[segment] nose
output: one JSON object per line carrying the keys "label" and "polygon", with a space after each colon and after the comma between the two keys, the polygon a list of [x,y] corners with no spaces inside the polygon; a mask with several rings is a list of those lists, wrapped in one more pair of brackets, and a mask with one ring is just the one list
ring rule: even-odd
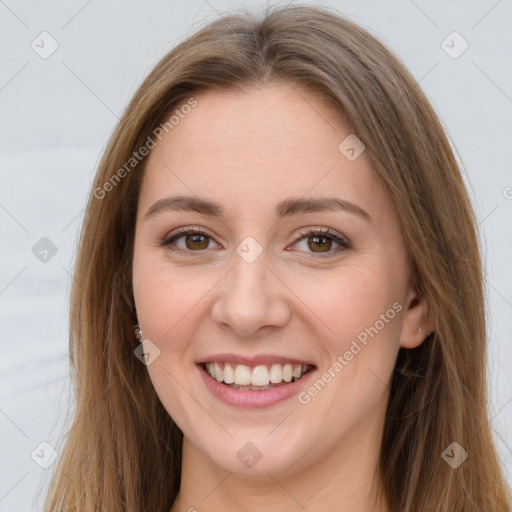
{"label": "nose", "polygon": [[233,267],[219,284],[221,288],[212,310],[212,317],[215,323],[224,329],[231,328],[237,335],[247,337],[261,335],[265,331],[284,326],[288,323],[291,315],[286,293],[291,293],[279,277],[267,264],[267,261],[263,254],[250,264],[236,254],[234,260]]}

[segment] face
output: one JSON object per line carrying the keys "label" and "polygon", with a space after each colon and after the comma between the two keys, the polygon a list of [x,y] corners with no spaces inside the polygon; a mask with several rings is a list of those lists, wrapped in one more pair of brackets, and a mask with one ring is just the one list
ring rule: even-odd
{"label": "face", "polygon": [[415,344],[407,318],[414,314],[414,292],[409,287],[409,266],[395,211],[381,182],[370,168],[366,155],[350,151],[352,139],[338,146],[352,133],[329,103],[308,91],[276,85],[241,92],[209,91],[196,95],[197,105],[158,142],[148,158],[139,197],[133,265],[133,289],[138,319],[145,337],[145,350],[155,356],[146,368],[161,402],[205,464],[240,473],[263,474],[305,469],[333,454],[350,449],[365,432],[381,432],[388,396],[388,385],[400,345]]}

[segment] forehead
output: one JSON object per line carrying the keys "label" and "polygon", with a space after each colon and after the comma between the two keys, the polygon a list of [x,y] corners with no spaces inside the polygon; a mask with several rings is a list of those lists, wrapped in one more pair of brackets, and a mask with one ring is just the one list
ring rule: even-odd
{"label": "forehead", "polygon": [[282,197],[294,196],[335,194],[352,201],[367,204],[372,198],[376,205],[382,198],[382,187],[369,165],[364,153],[352,162],[339,149],[339,145],[352,133],[335,106],[318,93],[305,88],[293,88],[287,85],[272,85],[263,87],[253,87],[242,93],[229,90],[208,90],[194,96],[198,105],[173,119],[178,120],[152,151],[147,162],[141,192],[141,201],[157,199],[166,193],[190,193],[209,197],[234,206],[244,204],[246,208],[261,209],[266,202],[273,205]]}

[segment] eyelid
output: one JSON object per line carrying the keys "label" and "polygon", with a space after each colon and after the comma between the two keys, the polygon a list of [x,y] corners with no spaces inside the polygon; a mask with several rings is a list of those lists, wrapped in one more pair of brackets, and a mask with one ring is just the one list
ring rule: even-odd
{"label": "eyelid", "polygon": [[323,253],[306,252],[304,257],[316,259],[336,257],[347,250],[352,248],[352,243],[347,237],[329,228],[324,227],[320,228],[312,227],[302,228],[292,245],[296,244],[308,237],[321,235],[329,238],[339,245],[339,247],[327,252]]}
{"label": "eyelid", "polygon": [[[308,258],[320,258],[333,257],[348,249],[352,248],[352,243],[347,237],[329,228],[323,227],[307,227],[300,230],[298,235],[294,239],[292,246],[308,237],[322,235],[332,240],[340,246],[340,247],[325,253],[316,253],[312,252],[306,253]],[[208,237],[215,243],[219,244],[216,240],[216,238],[203,228],[196,226],[185,226],[175,230],[169,235],[165,236],[159,245],[166,247],[183,236],[189,234],[199,234]],[[197,253],[195,256],[203,255],[207,250],[203,249],[195,251],[191,250],[173,249],[168,248],[173,252],[190,255]]]}
{"label": "eyelid", "polygon": [[352,242],[345,236],[340,233],[329,228],[324,227],[320,228],[314,227],[309,227],[307,228],[303,228],[299,233],[299,237],[294,240],[297,241],[307,236],[311,236],[317,234],[325,235],[333,239],[338,243],[348,248],[352,246]]}
{"label": "eyelid", "polygon": [[[216,238],[203,228],[194,226],[188,226],[175,229],[171,234],[165,236],[159,245],[166,246],[170,245],[170,243],[184,235],[191,234],[199,234],[208,237],[217,243]],[[203,252],[205,251],[191,251],[175,250],[175,252],[189,252],[187,253],[196,252]]]}

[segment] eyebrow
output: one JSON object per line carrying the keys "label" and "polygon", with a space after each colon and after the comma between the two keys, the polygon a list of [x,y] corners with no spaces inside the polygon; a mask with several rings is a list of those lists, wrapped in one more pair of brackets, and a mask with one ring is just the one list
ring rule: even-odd
{"label": "eyebrow", "polygon": [[[280,218],[289,217],[295,215],[307,213],[342,211],[354,214],[364,218],[367,221],[371,221],[371,216],[364,210],[355,204],[339,198],[333,197],[311,198],[307,199],[290,197],[278,203],[275,209],[275,215]],[[215,217],[220,217],[224,216],[224,208],[220,203],[213,201],[191,196],[180,195],[161,199],[154,203],[146,212],[144,216],[145,220],[162,213],[182,211],[195,212],[204,215]]]}

